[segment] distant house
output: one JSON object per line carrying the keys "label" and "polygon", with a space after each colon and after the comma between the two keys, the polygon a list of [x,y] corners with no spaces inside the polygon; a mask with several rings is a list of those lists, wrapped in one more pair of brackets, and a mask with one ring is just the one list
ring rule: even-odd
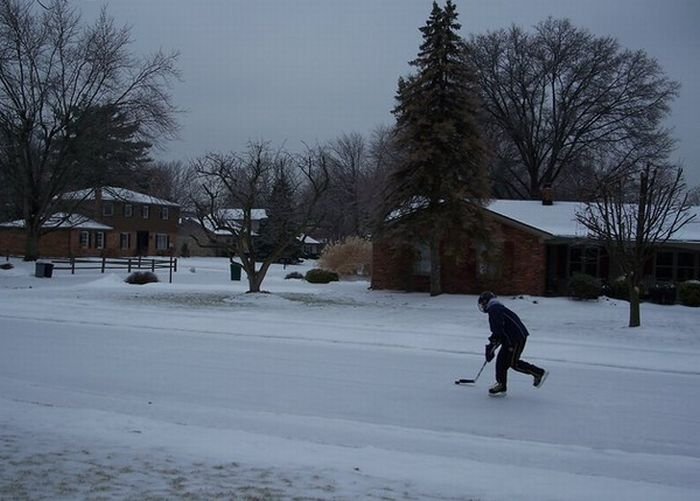
{"label": "distant house", "polygon": [[[230,209],[222,209],[217,216],[217,220],[225,221],[228,226],[241,228],[244,222],[244,213],[243,209],[228,208]],[[255,208],[250,210],[251,228],[253,234],[259,233],[262,224],[268,217],[265,209]]]}
{"label": "distant house", "polygon": [[302,254],[305,258],[312,259],[318,259],[325,245],[324,243],[313,238],[309,236],[302,236],[298,239],[302,242]]}
{"label": "distant house", "polygon": [[[233,231],[238,231],[244,223],[244,213],[242,209],[229,209],[221,209],[216,215],[204,217],[204,227],[199,219],[191,215],[183,216],[181,220],[178,238],[178,251],[184,245],[190,255],[205,256],[228,256],[230,250],[234,245],[235,236]],[[298,237],[300,243],[303,257],[313,259],[318,258],[325,244],[307,235],[302,235]],[[255,243],[268,217],[266,209],[256,208],[250,212],[252,236]]]}
{"label": "distant house", "polygon": [[[566,293],[568,280],[575,272],[583,272],[606,280],[615,279],[615,267],[600,243],[590,239],[585,228],[577,222],[575,214],[583,207],[579,202],[555,202],[549,206],[537,201],[494,200],[484,209],[490,225],[491,240],[497,245],[488,250],[479,242],[472,241],[464,234],[458,251],[444,252],[442,259],[442,283],[444,292],[476,294],[487,288],[501,294],[561,295]],[[400,244],[387,240],[378,240],[373,244],[373,263],[372,288],[423,291],[429,290],[430,263],[428,250],[425,246]],[[700,207],[694,207],[695,220],[684,227],[656,251],[654,258],[645,268],[645,281],[652,283],[662,281],[681,281],[700,278]]]}
{"label": "distant house", "polygon": [[177,236],[180,213],[179,204],[120,187],[103,187],[66,193],[62,198],[74,202],[79,202],[78,212],[113,228],[112,240],[108,242],[109,254],[125,256],[144,255],[165,255],[173,252]]}
{"label": "distant house", "polygon": [[[41,255],[54,256],[112,256],[165,255],[171,253],[176,239],[180,208],[178,204],[119,187],[104,187],[70,192],[61,197],[66,210],[70,208],[72,215],[68,218],[56,213],[45,226],[47,233],[41,238],[39,251]],[[26,235],[21,230],[24,223],[15,221],[0,226],[3,230],[0,236],[0,252],[24,253]]]}
{"label": "distant house", "polygon": [[[192,214],[183,216],[180,222],[178,238],[178,248],[180,252],[184,245],[190,255],[201,256],[211,256],[228,257],[230,250],[234,244],[235,234],[242,226],[244,222],[244,213],[242,209],[223,209],[210,216],[205,216],[202,222]],[[251,227],[253,239],[257,237],[261,226],[267,217],[265,209],[251,209]]]}
{"label": "distant house", "polygon": [[[40,239],[39,253],[44,256],[85,256],[98,255],[109,250],[108,244],[113,241],[114,230],[111,226],[103,224],[76,214],[56,213],[46,221],[42,228],[48,232]],[[0,251],[13,255],[21,255],[25,252],[26,234],[24,219],[0,224]]]}

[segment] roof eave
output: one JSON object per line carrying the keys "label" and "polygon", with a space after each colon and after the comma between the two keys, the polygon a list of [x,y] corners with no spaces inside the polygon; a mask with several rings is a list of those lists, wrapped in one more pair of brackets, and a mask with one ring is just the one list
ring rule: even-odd
{"label": "roof eave", "polygon": [[542,239],[549,240],[557,237],[553,234],[537,228],[513,219],[493,211],[484,206],[484,210],[488,211],[492,217],[498,221],[521,230],[534,235]]}

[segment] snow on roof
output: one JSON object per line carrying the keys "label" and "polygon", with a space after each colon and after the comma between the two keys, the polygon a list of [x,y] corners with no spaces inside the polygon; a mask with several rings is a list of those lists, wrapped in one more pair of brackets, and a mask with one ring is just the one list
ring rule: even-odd
{"label": "snow on roof", "polygon": [[[123,188],[107,186],[101,188],[102,194],[102,200],[107,201],[117,201],[151,205],[158,205],[178,207],[179,204],[145,194]],[[90,188],[67,193],[62,197],[74,200],[95,200],[95,188]]]}
{"label": "snow on roof", "polygon": [[310,236],[306,235],[299,235],[298,240],[306,244],[313,245],[317,245],[323,243],[319,241]]}
{"label": "snow on roof", "polygon": [[[549,206],[543,205],[541,201],[533,200],[494,200],[486,207],[492,212],[511,220],[548,234],[554,237],[577,238],[585,238],[588,234],[587,229],[577,221],[576,213],[582,211],[585,206],[583,202],[555,202]],[[700,205],[690,208],[690,214],[695,214],[695,219],[676,232],[670,240],[678,242],[700,242]]]}
{"label": "snow on roof", "polygon": [[[67,229],[73,229],[95,230],[108,231],[113,229],[111,226],[105,225],[78,214],[69,214],[59,212],[52,215],[42,226],[42,228]],[[0,227],[7,228],[25,228],[25,220],[22,219],[0,224]]]}
{"label": "snow on roof", "polygon": [[[221,209],[218,213],[220,218],[227,221],[242,221],[244,218],[244,213],[243,209]],[[250,212],[252,221],[258,221],[263,219],[267,219],[266,209],[251,209]]]}
{"label": "snow on roof", "polygon": [[[236,232],[241,231],[244,213],[243,209],[232,209],[220,209],[213,215],[209,215],[204,217],[202,222],[195,218],[185,218],[200,224],[203,222],[204,229],[217,235],[224,236],[232,235]],[[251,222],[260,221],[267,218],[266,209],[251,209]],[[255,236],[259,234],[253,230],[252,235]]]}
{"label": "snow on roof", "polygon": [[486,207],[491,211],[512,220],[553,236],[564,237],[585,238],[588,233],[587,229],[576,220],[576,212],[582,210],[585,205],[579,202],[555,202],[549,207],[536,200],[494,200]]}

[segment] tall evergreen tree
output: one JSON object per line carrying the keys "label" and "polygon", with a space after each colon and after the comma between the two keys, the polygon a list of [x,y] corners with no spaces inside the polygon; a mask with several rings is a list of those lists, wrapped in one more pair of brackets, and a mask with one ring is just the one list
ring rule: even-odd
{"label": "tall evergreen tree", "polygon": [[403,159],[390,177],[387,197],[388,209],[395,217],[391,217],[391,229],[427,244],[430,250],[431,271],[430,275],[431,295],[442,293],[441,274],[441,247],[447,235],[455,230],[474,230],[480,228],[477,208],[488,196],[489,188],[486,164],[486,151],[480,135],[479,116],[480,112],[474,74],[467,62],[465,41],[458,33],[460,26],[455,4],[448,0],[443,9],[434,1],[430,17],[421,29],[423,40],[417,58],[409,63],[417,72],[399,80],[394,113],[396,120],[396,140]]}
{"label": "tall evergreen tree", "polygon": [[300,226],[298,221],[299,216],[295,207],[294,190],[287,171],[280,168],[276,173],[270,196],[266,208],[267,219],[261,223],[260,236],[258,248],[258,254],[263,257],[274,256],[275,260],[279,259],[290,262],[301,257],[301,245],[298,239]]}
{"label": "tall evergreen tree", "polygon": [[56,141],[58,150],[65,148],[66,162],[73,163],[76,172],[71,182],[73,188],[93,187],[97,185],[114,185],[142,189],[138,182],[147,176],[143,169],[150,160],[149,151],[152,146],[149,142],[139,138],[140,125],[133,121],[114,104],[91,106],[76,113],[76,117],[68,126],[68,138],[61,138]]}

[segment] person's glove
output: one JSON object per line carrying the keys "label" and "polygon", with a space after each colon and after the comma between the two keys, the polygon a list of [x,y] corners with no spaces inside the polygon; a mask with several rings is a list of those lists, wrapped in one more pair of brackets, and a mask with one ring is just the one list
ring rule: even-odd
{"label": "person's glove", "polygon": [[487,362],[488,362],[492,361],[495,355],[495,351],[497,347],[498,346],[492,343],[490,343],[485,346],[485,358]]}

